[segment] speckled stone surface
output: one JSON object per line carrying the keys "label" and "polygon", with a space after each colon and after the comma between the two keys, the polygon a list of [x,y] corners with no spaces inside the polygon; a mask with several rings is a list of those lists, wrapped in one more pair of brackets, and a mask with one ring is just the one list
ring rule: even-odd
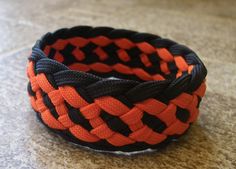
{"label": "speckled stone surface", "polygon": [[[73,1],[57,0],[51,1],[43,0],[39,1],[15,0],[0,0],[0,110],[0,169],[17,168],[58,169],[62,168],[101,169],[105,168],[120,169],[168,168],[172,169],[189,168],[223,168],[232,169],[236,168],[236,47],[236,1],[232,0],[196,0],[190,1],[186,0],[174,1],[150,0],[124,1],[107,1],[103,0],[95,1]],[[155,153],[138,155],[130,157],[119,156],[97,153],[82,149],[66,142],[46,129],[37,119],[29,104],[26,89],[27,79],[25,73],[25,68],[27,57],[30,53],[30,48],[36,40],[43,34],[61,27],[69,27],[82,24],[98,26],[103,25],[149,32],[169,38],[191,47],[199,55],[206,65],[209,71],[207,81],[208,87],[206,95],[202,102],[200,110],[200,117],[185,136],[181,137],[178,142],[174,142],[166,148]]]}

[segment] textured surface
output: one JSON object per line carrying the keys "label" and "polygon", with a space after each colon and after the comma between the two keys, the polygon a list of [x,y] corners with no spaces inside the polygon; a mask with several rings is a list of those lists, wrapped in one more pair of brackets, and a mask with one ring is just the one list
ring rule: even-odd
{"label": "textured surface", "polygon": [[[236,45],[236,22],[235,1],[190,1],[184,0],[176,2],[170,1],[136,1],[112,2],[108,4],[104,1],[83,1],[66,3],[66,1],[58,0],[52,2],[42,1],[33,3],[25,0],[23,1],[0,1],[0,36],[0,78],[1,82],[0,87],[0,137],[0,168],[120,168],[236,168],[236,162],[236,128],[235,124],[236,118],[236,76]],[[30,107],[26,91],[26,84],[25,69],[26,59],[30,52],[30,48],[36,39],[46,32],[55,30],[60,27],[69,27],[80,24],[97,25],[107,25],[115,27],[133,29],[158,34],[189,46],[197,52],[208,68],[208,89],[200,109],[200,118],[192,127],[188,133],[177,142],[162,150],[160,152],[130,157],[114,156],[96,153],[79,148],[66,142],[53,134],[37,121],[34,113]]]}

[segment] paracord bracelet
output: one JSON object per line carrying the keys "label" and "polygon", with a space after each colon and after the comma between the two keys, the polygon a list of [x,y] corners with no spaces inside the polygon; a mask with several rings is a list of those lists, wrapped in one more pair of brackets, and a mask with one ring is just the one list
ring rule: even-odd
{"label": "paracord bracelet", "polygon": [[53,33],[48,33],[38,40],[32,50],[28,65],[27,74],[29,78],[28,91],[31,103],[39,118],[48,127],[71,142],[100,151],[131,153],[157,149],[184,133],[196,119],[199,113],[198,106],[206,90],[205,79],[207,70],[201,61],[193,51],[186,47],[170,40],[151,34],[107,27],[99,27],[79,26],[68,29],[61,29]]}

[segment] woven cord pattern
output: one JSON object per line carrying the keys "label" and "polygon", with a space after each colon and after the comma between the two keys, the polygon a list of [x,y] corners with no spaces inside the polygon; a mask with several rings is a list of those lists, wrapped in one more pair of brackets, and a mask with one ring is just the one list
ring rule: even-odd
{"label": "woven cord pattern", "polygon": [[68,140],[77,144],[84,145],[99,150],[132,152],[149,148],[156,148],[163,143],[183,134],[197,118],[199,112],[198,107],[206,89],[205,80],[207,70],[201,61],[193,51],[170,40],[151,34],[107,27],[99,27],[79,26],[68,29],[61,29],[53,33],[48,33],[38,40],[32,50],[27,69],[27,74],[29,79],[28,90],[32,107],[45,125]]}

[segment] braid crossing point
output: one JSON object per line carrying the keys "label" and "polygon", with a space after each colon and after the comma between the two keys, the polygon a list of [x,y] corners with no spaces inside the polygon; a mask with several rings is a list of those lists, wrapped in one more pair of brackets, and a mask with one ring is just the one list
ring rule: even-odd
{"label": "braid crossing point", "polygon": [[33,109],[37,112],[39,119],[48,127],[71,142],[97,150],[114,152],[118,151],[125,152],[135,152],[150,149],[158,149],[175,138],[183,134],[196,119],[199,113],[198,106],[206,90],[205,79],[207,70],[201,61],[193,51],[186,47],[170,40],[162,38],[156,35],[145,33],[139,33],[134,31],[104,27],[77,26],[70,29],[61,29],[53,33],[48,33],[38,40],[32,50],[28,65],[27,74],[29,78],[28,91]]}

